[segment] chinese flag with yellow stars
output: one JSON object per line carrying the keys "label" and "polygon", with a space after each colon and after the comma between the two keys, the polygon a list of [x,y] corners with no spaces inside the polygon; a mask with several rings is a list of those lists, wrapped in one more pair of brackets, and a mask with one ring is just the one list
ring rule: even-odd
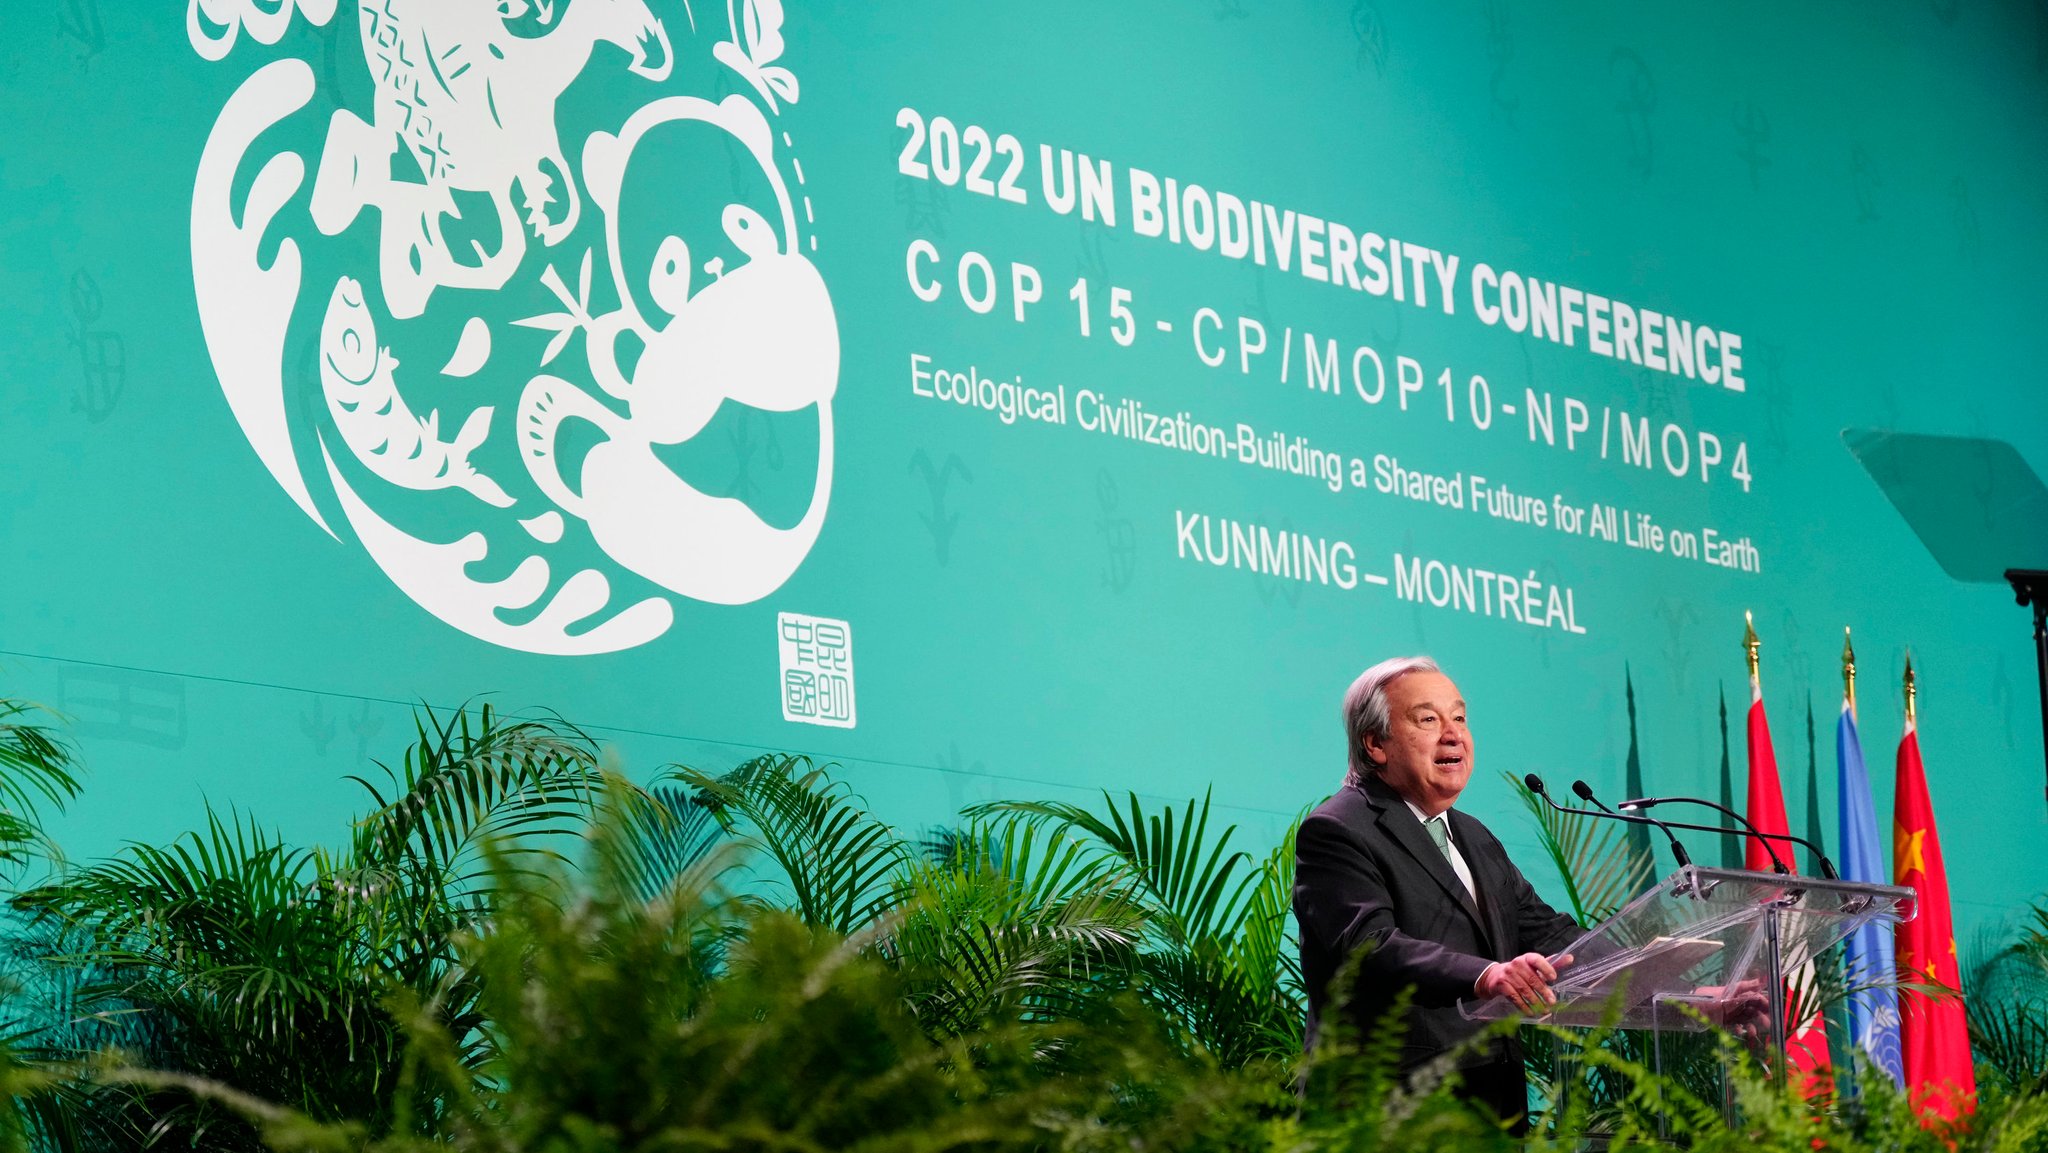
{"label": "chinese flag with yellow stars", "polygon": [[[1902,977],[1959,990],[1959,968],[1947,882],[1914,723],[1909,719],[1898,750],[1895,804],[1895,883],[1915,889],[1918,916],[1896,925],[1896,954]],[[1905,1083],[1920,1111],[1950,1119],[1974,1109],[1974,1074],[1963,1003],[1959,997],[1932,998],[1923,993],[1901,990],[1900,1004]]]}

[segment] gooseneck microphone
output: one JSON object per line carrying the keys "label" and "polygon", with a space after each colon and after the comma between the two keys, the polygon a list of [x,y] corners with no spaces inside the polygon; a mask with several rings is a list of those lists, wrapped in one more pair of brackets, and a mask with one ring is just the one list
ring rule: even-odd
{"label": "gooseneck microphone", "polygon": [[[1766,833],[1758,829],[1749,819],[1727,807],[1708,799],[1683,796],[1637,798],[1620,802],[1617,808],[1625,812],[1634,812],[1669,803],[1693,804],[1713,809],[1736,821],[1763,845],[1777,872],[1789,872],[1771,845],[1772,840],[1805,846],[1815,855],[1823,879],[1840,879],[1832,863],[1819,846],[1804,838],[1790,834]],[[1726,833],[1726,829],[1676,823],[1675,827],[1701,829]]]}
{"label": "gooseneck microphone", "polygon": [[[1644,814],[1645,818],[1655,825],[1666,836],[1674,856],[1681,868],[1691,865],[1690,857],[1670,826],[1665,822]],[[1572,790],[1581,800],[1591,804],[1610,816],[1620,815],[1597,799],[1589,785],[1584,780],[1573,780]]]}
{"label": "gooseneck microphone", "polygon": [[[1588,809],[1572,808],[1560,805],[1549,795],[1543,781],[1534,773],[1524,776],[1524,782],[1531,792],[1542,798],[1547,805],[1558,812],[1621,821],[1627,823],[1650,825],[1663,825],[1660,821],[1642,815],[1603,811],[1599,809]],[[1691,863],[1673,836],[1672,843],[1682,867]]]}

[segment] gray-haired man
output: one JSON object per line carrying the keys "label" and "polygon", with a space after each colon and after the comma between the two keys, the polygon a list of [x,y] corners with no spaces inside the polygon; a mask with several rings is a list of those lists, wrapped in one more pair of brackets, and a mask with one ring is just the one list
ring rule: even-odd
{"label": "gray-haired man", "polygon": [[[1426,656],[1387,660],[1365,671],[1346,693],[1343,711],[1350,764],[1345,786],[1305,818],[1298,832],[1294,909],[1299,923],[1303,973],[1308,989],[1311,1045],[1331,996],[1330,984],[1348,957],[1367,944],[1348,1003],[1348,1015],[1365,1030],[1376,1027],[1402,988],[1415,990],[1404,1020],[1403,1065],[1410,1068],[1440,1056],[1480,1030],[1457,1011],[1457,999],[1505,995],[1532,1009],[1555,1001],[1550,985],[1571,958],[1545,959],[1570,944],[1580,927],[1540,899],[1494,837],[1477,819],[1451,808],[1471,778],[1474,748],[1464,701],[1453,682]],[[1519,1125],[1527,1107],[1520,1046],[1498,1039],[1459,1060],[1466,1095]]]}

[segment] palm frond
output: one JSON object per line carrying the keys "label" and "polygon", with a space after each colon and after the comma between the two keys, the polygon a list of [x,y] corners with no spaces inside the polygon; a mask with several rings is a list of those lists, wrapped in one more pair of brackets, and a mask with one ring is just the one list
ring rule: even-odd
{"label": "palm frond", "polygon": [[510,860],[533,853],[560,859],[560,853],[546,845],[545,834],[580,828],[602,784],[592,741],[577,728],[558,718],[509,720],[486,703],[474,712],[464,707],[445,719],[423,705],[416,717],[417,739],[396,768],[380,764],[386,779],[381,784],[360,776],[350,777],[368,791],[377,809],[359,824],[353,857],[358,868],[392,868],[410,861],[455,893],[467,892],[489,879],[493,871],[483,861],[482,846],[496,839]]}
{"label": "palm frond", "polygon": [[1980,1007],[1970,1004],[1967,1016],[1970,1040],[1980,1062],[1996,1071],[2008,1087],[2018,1091],[2038,1093],[2048,1089],[2048,1023],[2040,1016],[2041,1008],[2001,1002]]}
{"label": "palm frond", "polygon": [[1232,944],[1232,965],[1258,987],[1276,986],[1297,1000],[1306,1000],[1299,969],[1299,946],[1293,930],[1292,901],[1295,854],[1295,833],[1299,825],[1299,815],[1257,870],[1257,881],[1248,895],[1241,932]]}
{"label": "palm frond", "polygon": [[941,851],[905,866],[892,901],[904,912],[882,950],[908,981],[913,1010],[933,1035],[954,1036],[1001,1018],[1044,1020],[1073,1016],[1084,1002],[1125,986],[1144,918],[1116,867],[1081,839],[1013,815],[1010,819],[980,822],[936,839]]}
{"label": "palm frond", "polygon": [[47,715],[35,706],[19,700],[0,697],[0,866],[17,866],[36,856],[60,860],[56,845],[42,834],[39,808],[46,804],[60,809],[81,790],[74,747],[52,725],[44,723]]}
{"label": "palm frond", "polygon": [[1146,998],[1168,1010],[1191,1038],[1227,1067],[1241,1067],[1263,1057],[1285,1061],[1301,1054],[1305,1005],[1277,984],[1260,983],[1232,963],[1230,957],[1213,947],[1148,953],[1142,960]]}
{"label": "palm frond", "polygon": [[[152,1068],[205,1078],[324,1119],[348,1117],[376,1126],[389,1124],[404,1095],[446,1093],[447,1086],[407,1088],[403,1071],[404,1032],[387,1005],[396,992],[431,1008],[457,1059],[479,1068],[497,1051],[480,1009],[482,988],[462,943],[493,925],[508,864],[555,852],[548,842],[580,832],[602,781],[589,740],[561,721],[508,721],[488,707],[444,717],[423,709],[416,743],[382,785],[361,780],[377,805],[340,854],[291,845],[250,818],[208,811],[206,828],[165,845],[130,845],[114,858],[65,873],[17,897],[13,904],[60,947],[47,960],[73,976],[53,990],[69,1021],[48,1034],[54,1055],[78,1058],[117,1045]],[[99,1118],[87,1144],[121,1147],[171,1141],[218,1149],[257,1149],[257,1135],[231,1109],[178,1092],[108,1084],[84,1091],[77,1112]]]}
{"label": "palm frond", "polygon": [[903,966],[908,1003],[921,1024],[935,1037],[963,1036],[1004,1020],[1054,1022],[1082,1015],[1088,1002],[1128,987],[1119,959],[1127,956],[1136,935],[1132,918],[1112,900],[1098,897],[1068,905],[1055,914],[1030,923],[965,918],[931,934],[934,944],[917,949],[914,935],[897,935],[886,954]]}
{"label": "palm frond", "polygon": [[1001,802],[969,808],[969,817],[1009,816],[1080,833],[1095,842],[1102,860],[1125,875],[1147,917],[1147,942],[1139,958],[1141,993],[1177,1021],[1182,1032],[1228,1066],[1299,1053],[1305,1001],[1291,929],[1293,849],[1291,832],[1263,861],[1229,847],[1236,826],[1228,826],[1210,841],[1212,798],[1208,795],[1150,814],[1134,793],[1121,806],[1105,793],[1105,816],[1062,803]]}
{"label": "palm frond", "polygon": [[1099,852],[1093,842],[1059,827],[1045,828],[1040,821],[1014,815],[1004,819],[975,821],[927,840],[923,860],[909,860],[902,875],[900,903],[907,903],[931,880],[942,878],[954,886],[971,885],[975,896],[996,902],[987,912],[1006,920],[1020,911],[1045,909],[1103,888],[1120,888],[1127,872],[1122,863]]}
{"label": "palm frond", "polygon": [[60,808],[80,791],[74,747],[53,727],[36,718],[48,716],[35,705],[10,698],[0,698],[0,804],[11,810],[33,815],[39,803],[48,802]]}
{"label": "palm frond", "polygon": [[810,925],[846,934],[869,924],[890,904],[893,875],[908,853],[892,828],[873,817],[843,783],[836,782],[807,758],[777,755],[754,759],[718,777],[679,765],[669,775],[696,790],[724,829],[739,834],[774,861],[797,914]]}
{"label": "palm frond", "polygon": [[726,835],[709,806],[698,802],[692,791],[670,784],[641,790],[615,778],[607,782],[604,816],[590,832],[595,868],[601,879],[618,887],[626,896],[643,903],[653,901],[691,875]]}
{"label": "palm frond", "polygon": [[[78,975],[63,997],[75,1021],[50,1039],[77,1060],[119,1042],[155,1066],[209,1077],[322,1116],[376,1111],[403,1041],[379,1005],[385,989],[365,937],[320,884],[317,853],[291,847],[249,818],[208,810],[206,829],[163,846],[133,845],[115,858],[73,871],[19,896],[15,902],[66,949],[47,960]],[[182,1097],[154,1100],[134,1089],[100,1086],[86,1095],[82,1106],[113,1132],[178,1134],[219,1149],[253,1148],[253,1136],[238,1119]]]}
{"label": "palm frond", "polygon": [[98,948],[134,941],[163,941],[176,948],[229,948],[256,928],[262,910],[289,909],[305,896],[311,880],[311,851],[289,849],[274,834],[232,812],[226,818],[208,806],[204,833],[189,833],[167,846],[131,844],[123,855],[76,871],[17,896],[16,907],[90,931]]}
{"label": "palm frond", "polygon": [[2038,905],[2032,909],[2033,921],[1996,947],[1972,949],[1979,957],[1964,974],[1964,1007],[1970,1039],[1982,1065],[1989,1067],[2009,1090],[2022,1093],[2048,1093],[2048,905]]}
{"label": "palm frond", "polygon": [[1207,841],[1212,805],[1210,795],[1188,800],[1177,821],[1172,807],[1148,815],[1137,793],[1127,794],[1127,813],[1105,792],[1106,818],[1071,804],[1052,802],[994,802],[965,810],[970,819],[1013,812],[1072,827],[1092,837],[1126,869],[1145,897],[1151,924],[1176,946],[1186,947],[1203,940],[1236,938],[1246,915],[1249,895],[1261,878],[1248,853],[1228,848],[1236,826],[1227,826],[1211,846]]}

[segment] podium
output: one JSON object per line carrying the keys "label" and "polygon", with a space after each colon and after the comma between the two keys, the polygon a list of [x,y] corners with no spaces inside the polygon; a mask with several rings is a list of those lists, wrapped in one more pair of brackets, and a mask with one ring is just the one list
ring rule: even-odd
{"label": "podium", "polygon": [[1862,926],[1875,921],[1909,920],[1917,913],[1911,888],[1774,873],[1686,865],[1657,884],[1563,950],[1576,958],[1553,986],[1558,1003],[1549,1012],[1532,1018],[1504,997],[1460,1004],[1461,1013],[1473,1020],[1520,1019],[1555,1025],[1645,1030],[1651,1069],[1664,1076],[1673,1034],[1704,1032],[1709,1022],[1749,1038],[1775,1076],[1784,1074],[1788,1005],[1800,970]]}

